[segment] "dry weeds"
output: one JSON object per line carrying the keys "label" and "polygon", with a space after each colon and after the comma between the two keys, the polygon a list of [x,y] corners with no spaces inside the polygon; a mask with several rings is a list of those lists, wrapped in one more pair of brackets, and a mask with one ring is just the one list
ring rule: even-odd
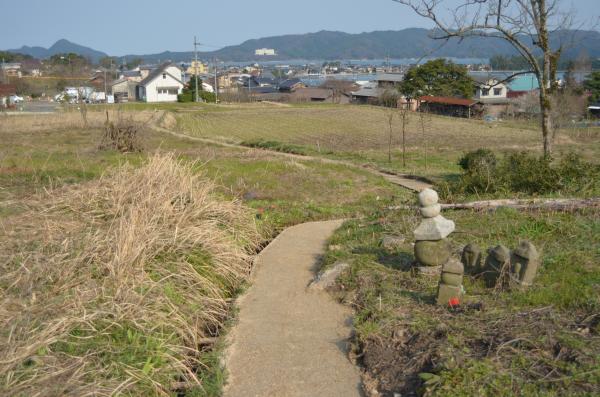
{"label": "dry weeds", "polygon": [[[88,108],[85,119],[79,111],[67,111],[50,114],[7,116],[0,117],[0,131],[31,132],[54,131],[67,129],[90,128],[103,128],[106,118],[105,112],[97,111],[92,111]],[[145,123],[161,114],[144,110],[143,112],[128,112],[128,115],[137,123]],[[120,112],[116,109],[109,112],[111,121],[118,118]]]}
{"label": "dry weeds", "polygon": [[[238,202],[225,202],[215,197],[212,183],[192,172],[193,164],[184,164],[173,157],[155,155],[141,168],[122,167],[106,174],[98,181],[62,190],[49,192],[28,203],[29,212],[10,222],[12,228],[0,230],[0,344],[0,394],[20,396],[99,395],[165,395],[171,392],[169,382],[200,385],[196,370],[202,367],[200,352],[205,337],[216,335],[229,311],[228,297],[247,279],[251,265],[252,253],[260,238],[253,220]],[[126,331],[129,345],[140,339],[142,348],[155,344],[153,351],[158,357],[146,357],[149,361],[138,363],[115,360],[121,353],[115,336]]]}
{"label": "dry weeds", "polygon": [[110,120],[108,110],[106,113],[106,121],[104,127],[104,134],[102,142],[100,146],[101,149],[113,149],[123,153],[138,152],[142,152],[142,145],[140,137],[140,131],[146,128],[151,120],[149,120],[144,123],[137,122],[131,114],[126,116],[121,113],[117,114],[116,120]]}

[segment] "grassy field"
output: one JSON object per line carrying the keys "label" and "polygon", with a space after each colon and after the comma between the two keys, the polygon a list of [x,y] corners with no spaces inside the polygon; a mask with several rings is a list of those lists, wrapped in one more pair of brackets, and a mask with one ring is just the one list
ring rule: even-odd
{"label": "grassy field", "polygon": [[[465,277],[466,300],[458,311],[434,306],[438,278],[417,274],[411,269],[413,261],[412,232],[420,219],[416,213],[403,211],[383,211],[371,217],[347,222],[330,241],[330,249],[323,263],[324,269],[342,261],[351,264],[351,270],[339,282],[335,295],[356,310],[355,325],[357,331],[355,349],[359,362],[366,367],[366,386],[391,396],[395,394],[437,396],[587,396],[600,394],[600,267],[600,213],[593,211],[570,214],[520,212],[506,208],[491,212],[454,211],[444,215],[457,222],[457,230],[451,237],[455,257],[459,258],[461,249],[468,243],[475,243],[483,249],[501,244],[515,248],[521,239],[532,241],[542,252],[543,262],[534,286],[526,291],[499,291],[485,287],[481,279]],[[405,242],[394,248],[384,248],[381,243],[384,236],[404,237]]]}
{"label": "grassy field", "polygon": [[[382,108],[367,106],[309,106],[282,106],[254,104],[215,107],[206,106],[199,112],[176,112],[178,130],[191,135],[238,143],[262,140],[295,145],[307,153],[374,163],[383,168],[437,178],[450,176],[460,171],[456,163],[464,152],[485,147],[501,152],[523,150],[541,153],[541,136],[536,125],[525,122],[505,122],[487,123],[483,121],[451,118],[429,115],[424,117],[425,129],[423,133],[420,116],[411,113],[406,134],[407,166],[403,168],[401,160],[401,121],[397,115],[393,122],[393,163],[387,163],[387,151],[389,139],[389,128],[386,113]],[[571,129],[562,131],[557,138],[556,147],[557,156],[572,151],[579,153],[583,158],[597,161],[600,150],[600,129]]]}
{"label": "grassy field", "polygon": [[[186,166],[193,164],[192,172],[216,183],[209,196],[219,202],[244,203],[265,242],[284,226],[312,220],[352,218],[332,239],[323,267],[342,261],[350,262],[353,270],[340,281],[338,297],[356,309],[356,350],[367,370],[367,385],[376,385],[384,392],[412,392],[420,387],[429,395],[592,395],[600,393],[599,297],[600,247],[599,213],[590,211],[570,214],[518,212],[504,209],[487,213],[457,211],[446,214],[459,225],[452,239],[456,252],[467,242],[476,242],[483,248],[501,243],[513,247],[522,239],[530,239],[542,250],[544,262],[535,286],[525,293],[491,292],[475,279],[465,280],[470,304],[455,313],[431,305],[437,280],[413,274],[409,267],[413,260],[410,234],[418,220],[413,212],[386,210],[389,206],[413,203],[414,194],[390,184],[365,170],[315,161],[284,158],[259,149],[220,147],[153,131],[149,126],[166,112],[165,126],[196,136],[274,149],[374,164],[382,168],[429,176],[438,180],[456,176],[460,170],[455,161],[466,151],[485,146],[497,151],[540,150],[538,133],[532,125],[473,121],[428,117],[425,136],[420,132],[419,117],[411,115],[408,136],[408,167],[401,167],[398,119],[395,123],[393,163],[387,164],[388,133],[384,111],[375,107],[251,104],[246,105],[128,104],[117,107],[89,106],[86,123],[77,108],[53,115],[0,116],[0,206],[2,242],[5,267],[0,276],[0,319],[6,331],[20,306],[33,320],[40,301],[51,301],[50,310],[68,299],[62,277],[52,271],[38,290],[32,277],[15,278],[26,261],[36,257],[35,271],[45,275],[42,254],[57,262],[68,252],[75,258],[102,256],[92,249],[94,241],[106,255],[112,253],[111,237],[97,238],[116,234],[114,212],[110,206],[99,206],[98,188],[107,189],[117,169],[144,170],[156,155],[172,154]],[[175,395],[182,392],[167,384],[193,381],[193,377],[181,378],[167,357],[186,345],[170,327],[151,328],[152,316],[147,311],[140,327],[127,310],[115,329],[107,321],[80,323],[58,341],[38,339],[34,349],[22,356],[24,365],[4,372],[6,385],[18,383],[40,388],[51,362],[66,370],[79,367],[65,358],[93,356],[91,362],[103,379],[95,379],[88,365],[72,396],[94,381],[109,390],[115,380],[133,379],[132,394]],[[211,279],[225,302],[240,291],[244,281],[223,285],[215,275],[213,257],[183,244],[176,257],[149,248],[150,268],[164,262],[175,277],[184,277],[179,266],[184,258],[202,277]],[[141,126],[142,152],[123,154],[113,150],[100,150],[107,109],[111,120],[131,119]],[[185,395],[218,395],[225,376],[218,361],[219,345],[193,358],[193,375],[201,379],[203,387],[190,389]],[[600,149],[597,130],[568,130],[557,139],[558,154],[574,150],[595,163]],[[186,309],[181,300],[202,298],[164,282],[156,302]],[[73,233],[60,246],[61,231],[74,224],[81,230],[100,221],[97,235],[82,232],[81,245],[71,251]],[[385,249],[380,245],[383,235],[405,236],[405,243],[396,249]],[[216,336],[231,313],[228,306],[211,331],[202,328],[201,335]],[[125,286],[101,275],[114,270],[109,266],[89,271],[99,280]],[[0,343],[9,355],[14,335],[0,331]],[[162,279],[158,273],[134,287],[140,292]],[[86,311],[98,303],[80,295]],[[140,280],[139,268],[133,267],[130,280]],[[137,202],[154,190],[137,191]],[[64,282],[81,284],[80,273]],[[141,178],[151,182],[153,174],[146,169]],[[26,317],[19,317],[24,330],[30,329]],[[109,296],[116,296],[111,286],[103,284]],[[112,353],[96,356],[93,352],[107,349]],[[60,211],[49,197],[59,197]],[[142,247],[153,247],[149,240],[143,240]],[[115,191],[127,190],[122,182]]]}
{"label": "grassy field", "polygon": [[[24,396],[45,388],[50,395],[78,395],[91,387],[107,395],[121,387],[132,395],[176,395],[182,391],[170,384],[184,384],[186,395],[218,396],[225,377],[218,358],[220,346],[199,350],[191,359],[182,353],[194,342],[187,337],[219,336],[223,322],[232,314],[230,305],[205,306],[202,311],[211,321],[195,323],[183,302],[201,301],[212,294],[225,301],[237,293],[245,276],[230,282],[223,282],[213,251],[183,246],[173,253],[155,247],[154,232],[150,231],[129,242],[145,252],[144,267],[150,272],[145,280],[138,264],[122,259],[127,280],[114,278],[110,256],[113,251],[109,236],[124,232],[114,226],[126,221],[138,226],[124,215],[113,219],[115,210],[100,204],[103,194],[116,197],[126,195],[123,184],[113,192],[104,187],[114,180],[115,169],[144,170],[155,154],[164,155],[172,153],[186,164],[193,164],[194,173],[215,182],[211,197],[224,203],[234,200],[247,206],[264,242],[284,226],[310,220],[362,216],[390,204],[404,202],[409,195],[368,172],[317,162],[285,159],[252,149],[222,148],[155,132],[146,126],[140,131],[144,152],[123,154],[113,150],[100,150],[105,112],[88,112],[86,129],[80,114],[75,111],[50,115],[0,117],[0,133],[4,144],[0,149],[0,213],[2,217],[3,264],[0,280],[0,319],[6,332],[0,332],[0,348],[10,360],[2,370],[4,391]],[[107,308],[128,280],[140,291],[152,288],[160,293],[153,298],[154,309],[144,312],[142,321],[126,308]],[[188,272],[181,263],[190,263],[201,278],[213,281],[207,296],[204,291],[192,292],[185,285],[171,283]],[[201,330],[196,331],[180,326],[177,332],[164,323],[163,312],[174,310]],[[77,292],[78,307],[64,305],[68,283],[88,286],[101,281],[101,289]],[[132,118],[142,125],[155,116],[154,112],[141,109],[137,112],[109,113],[110,118]],[[45,282],[36,284],[37,278],[15,277],[23,266],[48,277]],[[87,256],[98,257],[98,270],[88,269],[89,264],[77,264]],[[124,314],[114,319],[94,313],[98,310],[116,310]],[[44,330],[35,340],[23,337],[37,324]],[[167,274],[154,267],[160,263],[168,264]],[[101,303],[93,296],[102,293],[108,301]],[[55,382],[62,372],[69,379],[64,382]],[[79,234],[78,248],[71,241]],[[105,270],[111,277],[96,277]],[[184,276],[193,283],[195,273]],[[73,273],[74,265],[86,270]],[[137,192],[136,204],[145,195]],[[66,253],[72,254],[73,260],[65,260]],[[44,302],[48,305],[43,311],[38,305]],[[177,192],[182,189],[174,185],[170,189]],[[50,382],[60,386],[47,389]],[[154,190],[144,194],[153,198]],[[20,317],[12,309],[23,311]],[[10,324],[19,324],[12,332]],[[198,379],[202,386],[192,386]],[[55,270],[46,268],[52,262]],[[39,259],[46,254],[47,262]],[[165,194],[164,188],[155,193]]]}
{"label": "grassy field", "polygon": [[[181,157],[202,163],[202,172],[216,181],[223,196],[241,198],[250,205],[265,212],[280,227],[306,219],[316,219],[350,215],[377,202],[378,196],[382,203],[406,195],[404,191],[394,188],[383,180],[364,171],[310,161],[296,161],[273,156],[260,150],[224,148],[181,139],[146,128],[142,134],[142,142],[146,153],[175,151]],[[81,116],[76,112],[54,115],[9,117],[0,119],[4,143],[0,151],[0,176],[2,209],[5,213],[19,204],[19,200],[43,188],[85,181],[99,177],[108,167],[123,163],[140,164],[148,155],[139,153],[121,154],[114,151],[98,150],[103,134],[102,125],[106,116],[103,112],[88,112],[88,129],[84,128]],[[134,112],[121,116],[146,123],[154,116],[154,112]],[[111,113],[111,120],[119,116]]]}

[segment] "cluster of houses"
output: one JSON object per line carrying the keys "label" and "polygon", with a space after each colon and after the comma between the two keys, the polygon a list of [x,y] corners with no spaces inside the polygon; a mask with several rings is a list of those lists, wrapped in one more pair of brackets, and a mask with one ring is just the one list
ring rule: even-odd
{"label": "cluster of houses", "polygon": [[42,70],[42,64],[40,60],[34,59],[27,59],[20,62],[4,62],[0,63],[0,71],[3,77],[16,78],[20,78],[24,76],[41,77],[43,73]]}
{"label": "cluster of houses", "polygon": [[[201,90],[219,93],[220,98],[226,100],[227,94],[243,95],[255,101],[379,104],[387,91],[397,93],[404,76],[403,67],[376,68],[372,71],[367,66],[343,66],[339,63],[325,63],[318,69],[278,66],[270,70],[262,68],[256,64],[243,67],[230,67],[218,72],[199,60],[177,65],[169,61],[158,65],[141,65],[131,70],[124,70],[117,72],[97,71],[88,82],[92,94],[87,93],[89,87],[83,87],[87,95],[79,95],[77,99],[106,102],[175,102],[192,76],[198,75],[202,82]],[[470,68],[469,74],[475,83],[476,89],[471,98],[424,96],[408,100],[399,95],[397,105],[415,111],[423,110],[434,113],[458,117],[486,117],[497,118],[514,110],[521,97],[536,97],[537,83],[529,76],[529,82],[511,80],[508,73]],[[36,60],[26,60],[20,63],[2,63],[3,76],[19,78],[24,75],[41,76],[41,62]],[[349,71],[363,70],[377,73],[373,81],[358,81],[347,77]],[[0,104],[6,105],[10,97],[16,95],[14,85],[0,85]],[[313,75],[333,77],[316,83],[308,81]],[[589,111],[593,114],[600,114],[600,104],[590,106]],[[340,78],[335,75],[346,75]]]}
{"label": "cluster of houses", "polygon": [[[433,113],[451,116],[468,118],[485,115],[489,117],[498,117],[506,112],[513,99],[535,92],[534,86],[527,90],[511,90],[510,81],[501,76],[496,76],[488,72],[470,74],[475,84],[475,91],[471,99],[453,97],[429,96],[421,96],[410,101],[403,97],[398,98],[398,107],[407,107],[412,111],[423,110]],[[352,102],[363,104],[378,104],[386,91],[395,90],[399,87],[403,79],[403,73],[385,73],[377,76],[376,80],[361,85],[360,89],[351,93]]]}
{"label": "cluster of houses", "polygon": [[207,66],[200,62],[192,62],[186,69],[170,62],[159,65],[142,65],[134,69],[120,72],[116,80],[108,82],[109,76],[103,72],[96,73],[89,82],[96,90],[101,91],[105,89],[110,92],[115,102],[130,102],[134,101],[151,102],[175,102],[192,75],[198,75],[202,82],[201,90],[225,94],[230,93],[243,93],[251,96],[253,100],[262,101],[351,103],[351,98],[349,90],[341,91],[333,88],[309,87],[298,78],[286,78],[285,74],[276,77],[272,72],[261,70],[257,68],[247,68],[241,71],[226,71],[209,75]]}

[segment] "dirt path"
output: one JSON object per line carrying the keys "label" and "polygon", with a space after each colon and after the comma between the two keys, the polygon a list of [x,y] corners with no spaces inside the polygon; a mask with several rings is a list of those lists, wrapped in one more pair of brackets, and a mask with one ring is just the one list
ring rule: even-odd
{"label": "dirt path", "polygon": [[360,377],[358,369],[351,364],[347,357],[346,342],[351,332],[351,310],[333,301],[327,293],[306,288],[313,278],[320,256],[324,253],[327,240],[343,221],[307,223],[286,229],[258,256],[252,285],[247,293],[238,301],[239,319],[229,336],[230,344],[226,357],[226,367],[229,373],[228,382],[224,393],[224,397],[287,396],[361,396]]}
{"label": "dirt path", "polygon": [[358,165],[349,161],[337,160],[307,155],[301,155],[279,152],[267,149],[259,148],[251,148],[241,145],[232,143],[228,143],[217,140],[197,137],[167,129],[159,126],[154,123],[150,127],[157,131],[170,134],[179,138],[191,140],[224,147],[252,150],[259,150],[268,152],[275,156],[290,158],[295,160],[304,161],[317,161],[328,164],[336,164],[359,169],[365,170],[371,173],[382,177],[391,183],[407,189],[419,192],[425,189],[433,186],[428,183],[407,175],[401,174],[394,174],[386,173],[370,167]]}

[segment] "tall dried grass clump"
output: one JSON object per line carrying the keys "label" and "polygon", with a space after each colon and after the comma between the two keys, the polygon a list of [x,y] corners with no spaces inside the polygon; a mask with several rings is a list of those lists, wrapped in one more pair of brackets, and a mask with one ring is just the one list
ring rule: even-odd
{"label": "tall dried grass clump", "polygon": [[194,164],[185,164],[170,155],[156,155],[140,168],[122,167],[111,171],[95,182],[45,194],[29,204],[30,211],[4,230],[0,239],[0,395],[24,396],[143,395],[171,395],[175,384],[202,389],[202,347],[207,337],[216,335],[229,314],[229,299],[248,277],[252,258],[259,236],[252,217],[239,203],[220,200],[213,191],[213,184],[194,173]]}
{"label": "tall dried grass clump", "polygon": [[139,135],[141,129],[146,128],[149,121],[145,124],[141,124],[135,120],[132,116],[126,117],[119,113],[116,120],[112,121],[110,120],[108,111],[106,113],[106,121],[104,127],[104,134],[100,148],[103,149],[113,149],[123,153],[134,152],[138,152],[142,151],[142,146]]}

